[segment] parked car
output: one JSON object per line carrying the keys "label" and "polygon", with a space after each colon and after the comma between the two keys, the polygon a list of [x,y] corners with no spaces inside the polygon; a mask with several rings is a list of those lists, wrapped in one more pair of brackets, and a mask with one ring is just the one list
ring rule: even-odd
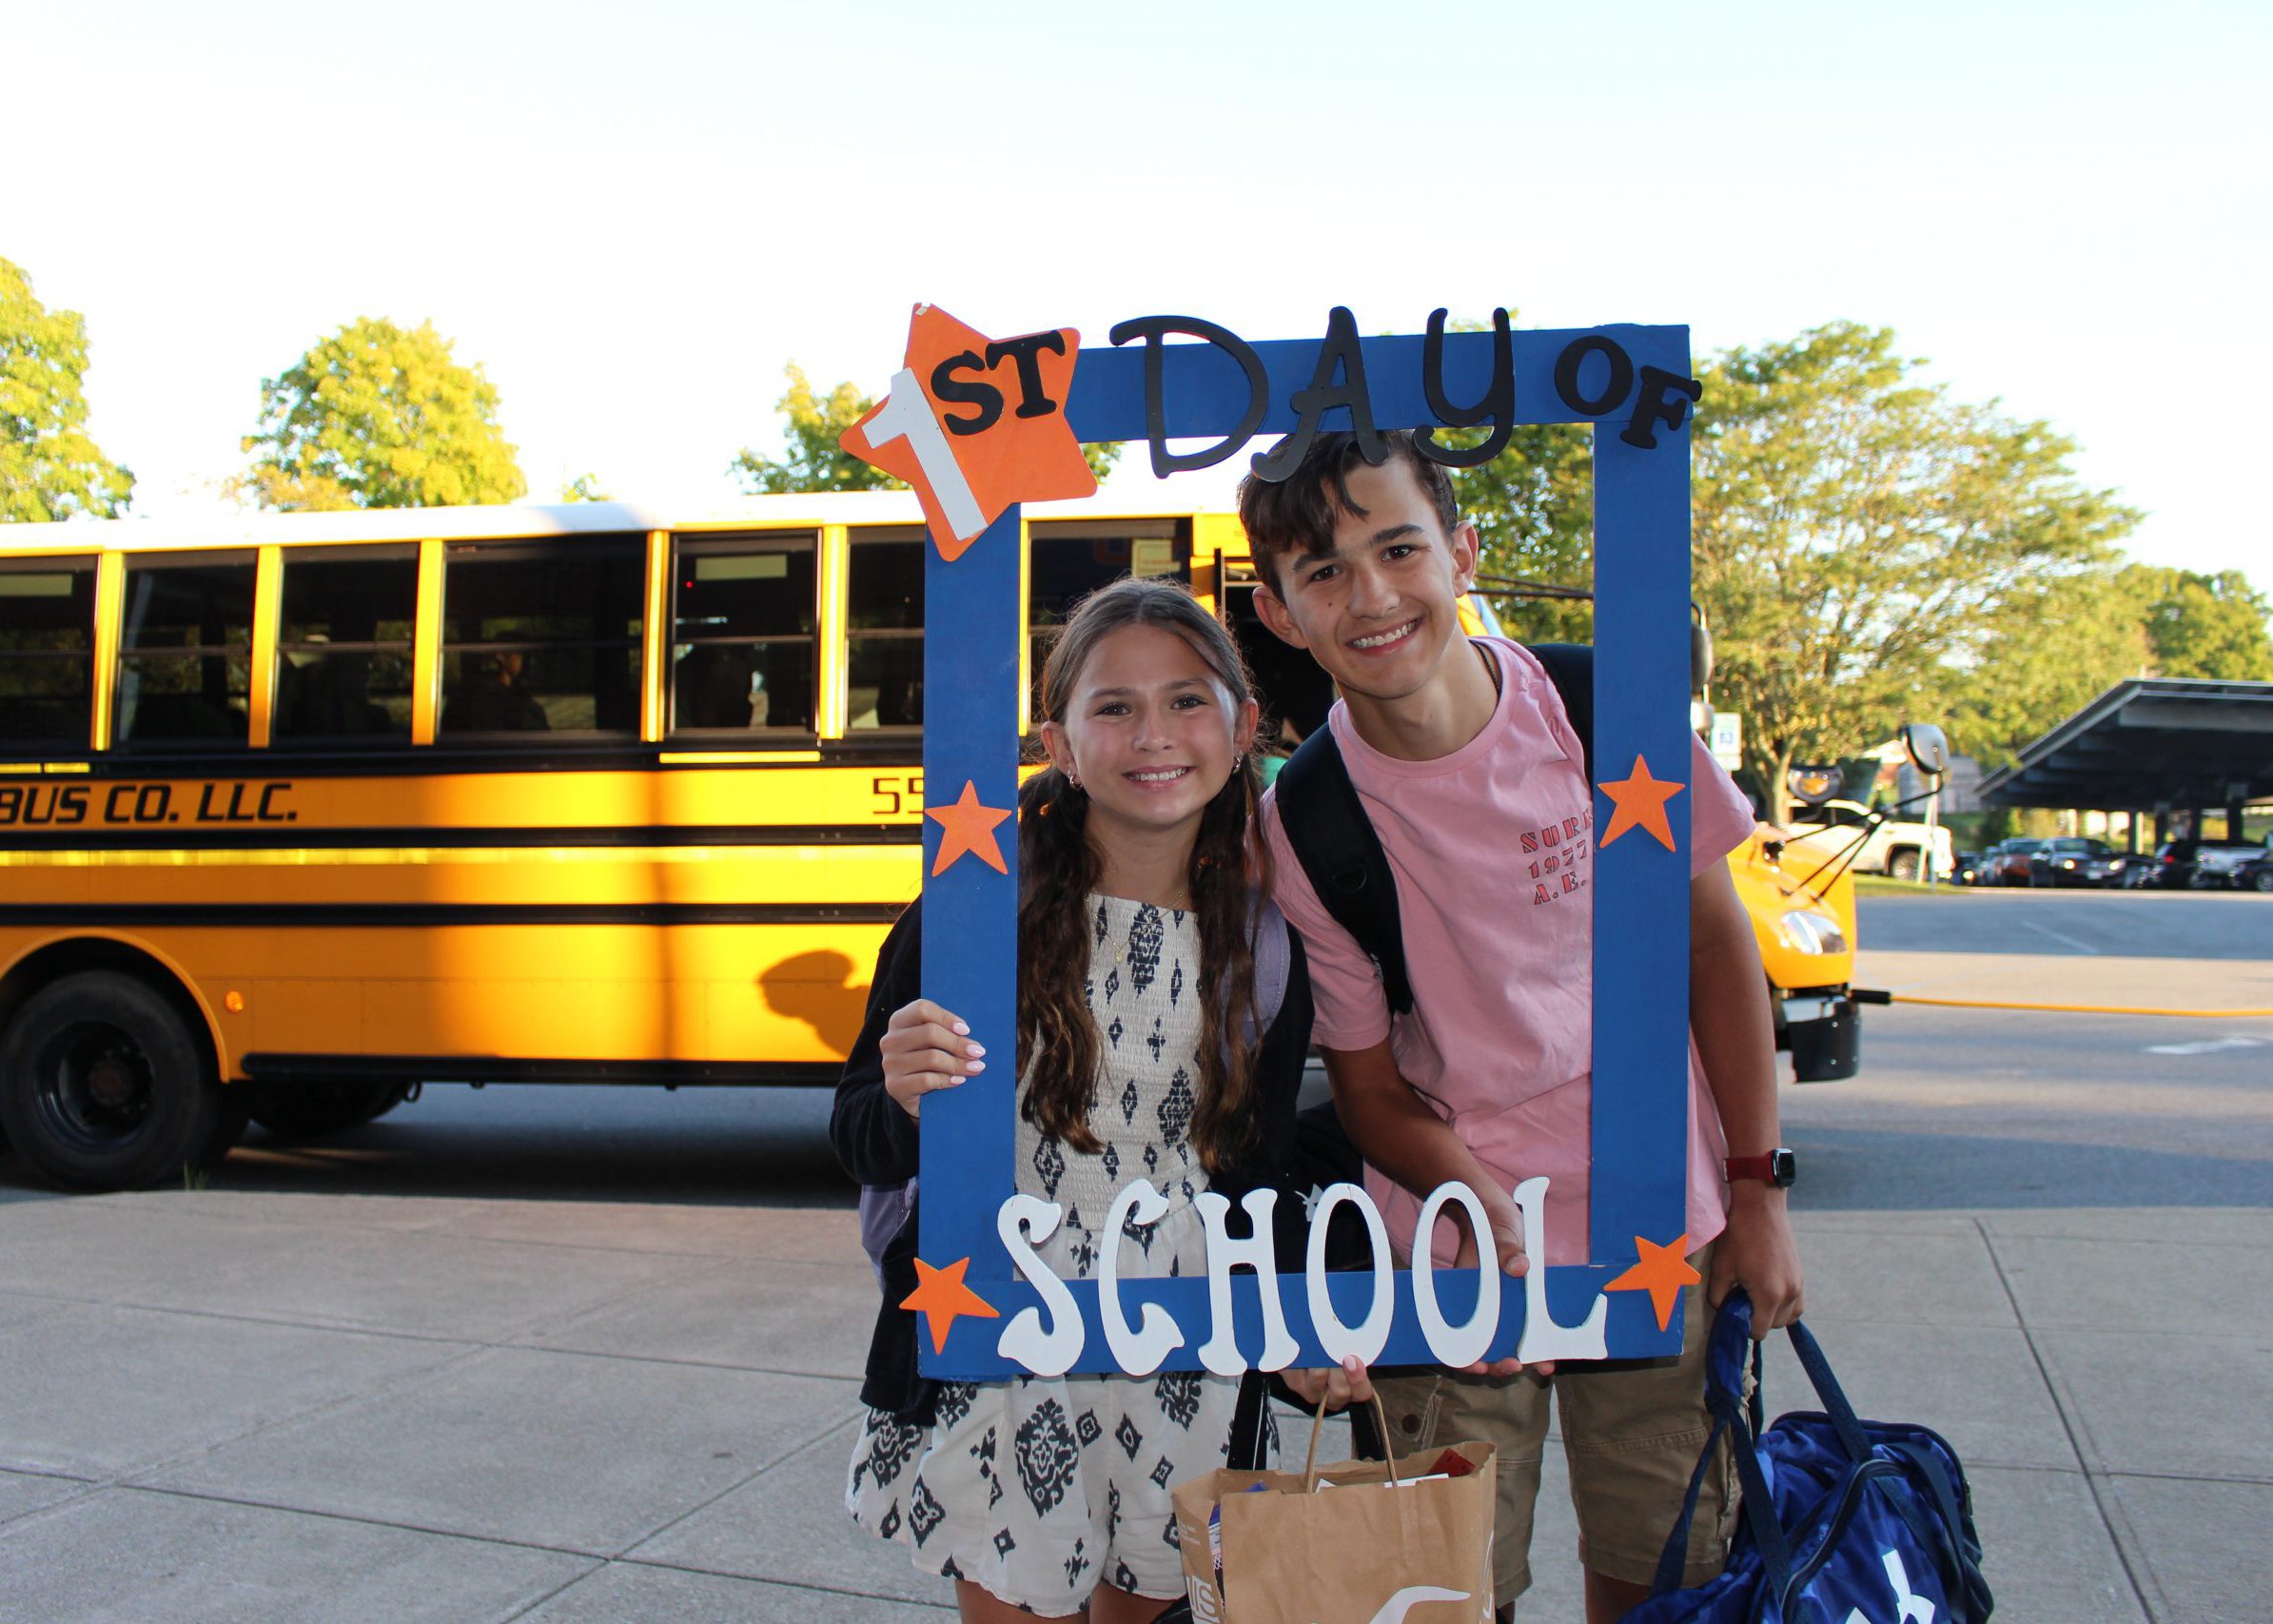
{"label": "parked car", "polygon": [[1985,853],[1976,851],[1961,850],[1954,853],[1954,868],[1950,878],[1955,883],[1970,886],[1982,883],[1979,878]]}
{"label": "parked car", "polygon": [[2267,853],[2267,843],[2223,839],[2198,841],[2194,871],[2189,883],[2196,889],[2231,889],[2240,886],[2242,869]]}
{"label": "parked car", "polygon": [[1783,836],[1786,848],[1860,873],[1881,873],[1896,879],[1910,880],[1920,878],[1930,856],[1935,876],[1946,876],[1954,871],[1951,837],[1947,827],[1890,817],[1854,801],[1837,799],[1795,810]]}
{"label": "parked car", "polygon": [[2039,837],[2008,838],[1993,847],[1986,858],[1986,873],[1982,883],[1994,886],[2028,886],[2033,882],[2029,860],[2036,848],[2044,843]]}
{"label": "parked car", "polygon": [[2269,840],[2266,848],[2242,864],[2233,876],[2234,885],[2242,889],[2273,894],[2273,840]]}
{"label": "parked car", "polygon": [[2224,889],[2236,883],[2236,871],[2246,862],[2267,850],[2263,843],[2219,839],[2211,840],[2182,838],[2164,842],[2155,854],[2150,883],[2161,889]]}
{"label": "parked car", "polygon": [[2028,856],[2029,885],[2058,887],[2109,887],[2119,883],[2126,858],[2098,838],[2060,837],[2039,841]]}

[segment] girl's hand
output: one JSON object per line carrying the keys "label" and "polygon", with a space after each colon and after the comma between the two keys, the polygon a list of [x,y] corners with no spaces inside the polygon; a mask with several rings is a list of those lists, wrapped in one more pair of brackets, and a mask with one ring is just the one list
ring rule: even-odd
{"label": "girl's hand", "polygon": [[1287,1369],[1279,1373],[1286,1385],[1315,1409],[1323,1397],[1329,1411],[1341,1411],[1352,1403],[1370,1402],[1375,1396],[1366,1368],[1355,1355],[1346,1356],[1341,1366],[1319,1369]]}
{"label": "girl's hand", "polygon": [[967,1024],[931,1001],[918,999],[892,1012],[879,1046],[888,1094],[912,1118],[918,1117],[922,1095],[937,1089],[953,1087],[984,1069],[984,1047],[970,1039]]}

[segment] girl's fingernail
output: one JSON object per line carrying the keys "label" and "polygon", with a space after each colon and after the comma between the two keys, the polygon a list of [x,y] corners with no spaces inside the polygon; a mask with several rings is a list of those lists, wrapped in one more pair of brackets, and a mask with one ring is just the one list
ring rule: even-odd
{"label": "girl's fingernail", "polygon": [[958,1035],[968,1035],[970,1029],[967,1024],[957,1019],[952,1025],[952,1031]]}
{"label": "girl's fingernail", "polygon": [[973,1060],[967,1063],[967,1073],[975,1074],[981,1072],[986,1068],[983,1061]]}
{"label": "girl's fingernail", "polygon": [[967,1054],[973,1059],[981,1057],[987,1052],[983,1046],[975,1043],[967,1045]]}

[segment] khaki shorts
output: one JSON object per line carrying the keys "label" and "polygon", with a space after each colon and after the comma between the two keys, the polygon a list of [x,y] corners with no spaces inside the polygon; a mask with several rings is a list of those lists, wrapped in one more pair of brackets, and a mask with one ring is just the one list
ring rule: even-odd
{"label": "khaki shorts", "polygon": [[[1552,1393],[1558,1407],[1583,1566],[1611,1578],[1650,1584],[1712,1426],[1704,1402],[1705,1350],[1712,1318],[1699,1286],[1684,1290],[1684,1347],[1679,1360],[1564,1366],[1552,1377],[1480,1378],[1444,1370],[1384,1374],[1376,1379],[1398,1454],[1474,1439],[1492,1441],[1498,1451],[1498,1505],[1494,1555],[1497,1603],[1504,1608],[1531,1585],[1528,1553]],[[1725,1438],[1702,1481],[1682,1579],[1684,1587],[1704,1583],[1723,1569],[1738,1500],[1733,1460]],[[1689,1259],[1709,1279],[1710,1246]]]}

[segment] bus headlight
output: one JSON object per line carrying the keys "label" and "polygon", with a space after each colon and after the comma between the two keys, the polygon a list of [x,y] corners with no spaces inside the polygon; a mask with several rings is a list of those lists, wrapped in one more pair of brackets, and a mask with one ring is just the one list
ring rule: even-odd
{"label": "bus headlight", "polygon": [[1784,913],[1779,922],[1780,931],[1787,943],[1798,952],[1820,955],[1845,953],[1850,948],[1839,921],[1832,916],[1810,910],[1793,910]]}

